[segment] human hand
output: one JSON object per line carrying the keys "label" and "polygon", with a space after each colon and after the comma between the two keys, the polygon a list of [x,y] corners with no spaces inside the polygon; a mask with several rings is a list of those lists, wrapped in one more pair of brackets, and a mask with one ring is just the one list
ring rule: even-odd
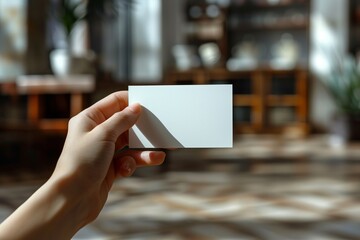
{"label": "human hand", "polygon": [[120,176],[130,176],[138,166],[160,165],[164,160],[165,152],[149,151],[119,150],[128,144],[128,130],[137,120],[142,109],[139,104],[128,106],[128,97],[127,92],[116,92],[101,100],[72,118],[69,123],[68,135],[65,141],[64,147],[55,169],[50,179],[0,225],[0,239],[69,239],[82,227],[97,217],[104,205],[111,187],[115,179]]}
{"label": "human hand", "polygon": [[164,161],[165,153],[157,151],[138,151],[132,150],[118,151],[128,145],[128,130],[137,120],[141,112],[141,108],[139,104],[128,106],[128,93],[123,91],[114,93],[103,99],[74,117],[70,120],[68,133],[62,153],[60,157],[52,178],[54,179],[66,177],[71,179],[72,189],[77,188],[84,192],[80,194],[86,197],[89,206],[87,219],[85,223],[91,221],[98,215],[104,204],[107,198],[108,193],[115,179],[121,176],[125,177],[132,175],[137,167],[144,166],[159,165]]}

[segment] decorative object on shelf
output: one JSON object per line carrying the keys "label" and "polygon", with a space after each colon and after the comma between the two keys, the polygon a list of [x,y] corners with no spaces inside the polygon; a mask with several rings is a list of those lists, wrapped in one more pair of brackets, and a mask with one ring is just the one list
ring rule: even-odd
{"label": "decorative object on shelf", "polygon": [[215,4],[211,4],[206,7],[206,15],[210,18],[216,18],[220,16],[221,12],[220,8],[216,5]]}
{"label": "decorative object on shelf", "polygon": [[219,48],[217,44],[213,43],[206,43],[199,46],[199,53],[203,66],[208,68],[215,67],[219,62],[221,58],[221,53]]}
{"label": "decorative object on shelf", "polygon": [[250,35],[246,36],[245,36],[244,40],[235,45],[232,49],[232,57],[228,60],[226,65],[228,70],[232,71],[245,70],[250,70],[255,69],[258,65],[259,48],[253,39],[254,38]]}
{"label": "decorative object on shelf", "polygon": [[200,6],[194,5],[195,6],[191,6],[189,9],[189,16],[194,19],[198,19],[202,17],[203,13],[203,11]]}
{"label": "decorative object on shelf", "polygon": [[198,55],[197,57],[197,52],[195,46],[187,45],[174,45],[172,49],[172,53],[174,57],[175,61],[176,67],[178,70],[183,71],[189,70],[192,68],[199,67],[200,65],[200,61]]}
{"label": "decorative object on shelf", "polygon": [[197,5],[199,4],[191,5],[189,6],[187,11],[189,12],[187,13],[189,18],[194,20],[203,19],[207,19],[211,20],[216,19],[222,16],[222,10],[220,5],[215,1],[212,3],[209,2],[205,4],[207,5]]}
{"label": "decorative object on shelf", "polygon": [[298,43],[297,43],[292,35],[288,33],[283,33],[280,39],[280,40],[273,45],[271,51],[273,57],[270,61],[270,66],[275,69],[293,69],[296,65],[298,63],[299,57],[299,48]]}
{"label": "decorative object on shelf", "polygon": [[339,61],[339,66],[335,69],[327,76],[322,79],[334,98],[340,112],[334,114],[333,124],[330,131],[337,133],[340,131],[335,126],[342,126],[341,133],[343,138],[347,138],[350,140],[360,140],[360,70],[360,66],[353,57],[348,56]]}
{"label": "decorative object on shelf", "polygon": [[185,39],[185,44],[195,46],[202,66],[207,68],[224,65],[223,58],[227,57],[227,47],[228,43],[227,34],[227,11],[231,2],[230,0],[199,0],[195,1],[191,0],[186,0],[186,14],[184,31]]}
{"label": "decorative object on shelf", "polygon": [[[311,1],[289,0],[233,0],[227,10],[227,14],[226,35],[228,40],[225,55],[233,58],[229,54],[232,48],[240,42],[246,35],[250,34],[254,36],[258,44],[261,48],[259,55],[261,65],[265,65],[280,70],[294,69],[298,67],[302,67],[307,68],[310,54],[309,44],[310,28],[309,20]],[[229,62],[230,65],[236,65],[236,61],[232,59]]]}

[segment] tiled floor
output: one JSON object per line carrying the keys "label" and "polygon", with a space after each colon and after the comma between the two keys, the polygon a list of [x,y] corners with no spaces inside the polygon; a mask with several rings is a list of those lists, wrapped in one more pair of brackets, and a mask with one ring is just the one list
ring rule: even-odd
{"label": "tiled floor", "polygon": [[[299,165],[290,159],[279,161],[262,161],[254,168],[247,165],[248,161],[211,161],[205,162],[199,158],[188,159],[188,161],[171,161],[167,172],[159,174],[159,168],[141,169],[135,176],[117,181],[111,192],[107,203],[97,220],[80,231],[73,239],[234,239],[305,240],[360,239],[360,184],[359,163],[353,158],[351,162],[341,158],[315,159],[305,159],[305,171],[298,171]],[[9,182],[0,188],[0,218],[4,218],[35,190],[41,183],[41,181],[24,182],[17,184]]]}
{"label": "tiled floor", "polygon": [[335,177],[319,177],[313,176],[301,177],[257,176],[244,174],[179,172],[166,174],[159,177],[125,179],[117,183],[111,194],[107,205],[97,220],[83,231],[78,234],[78,238],[86,237],[87,232],[95,232],[100,236],[104,233],[116,239],[120,238],[125,239],[360,239],[360,194],[359,186],[360,180]]}
{"label": "tiled floor", "polygon": [[[119,180],[115,185],[110,195],[107,203],[97,220],[82,230],[76,235],[75,239],[300,239],[360,239],[360,177],[332,176],[296,176],[286,175],[280,176],[256,174],[216,172],[187,172],[183,171],[145,177],[135,177]],[[39,182],[3,186],[0,191],[0,218],[4,218],[35,190],[39,186]]]}

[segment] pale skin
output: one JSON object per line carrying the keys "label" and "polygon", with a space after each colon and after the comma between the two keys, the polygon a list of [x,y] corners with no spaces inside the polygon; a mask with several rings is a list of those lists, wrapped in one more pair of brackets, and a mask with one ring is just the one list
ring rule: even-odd
{"label": "pale skin", "polygon": [[138,103],[128,106],[128,96],[126,91],[114,93],[101,100],[69,120],[69,129],[63,149],[54,172],[47,182],[40,188],[23,204],[0,225],[0,239],[71,239],[78,230],[95,219],[105,204],[108,194],[114,181],[118,178],[132,175],[137,167],[157,165],[161,164],[165,158],[165,153],[160,151],[140,151],[130,150],[118,151],[128,145],[128,129],[135,124],[141,112],[141,107]]}

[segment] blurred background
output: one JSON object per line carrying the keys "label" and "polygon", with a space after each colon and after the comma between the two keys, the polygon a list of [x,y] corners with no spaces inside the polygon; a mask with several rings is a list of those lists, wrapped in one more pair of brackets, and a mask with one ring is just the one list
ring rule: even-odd
{"label": "blurred background", "polygon": [[360,18],[360,1],[355,0],[85,0],[0,0],[0,220],[4,219],[49,177],[55,165],[65,139],[68,119],[83,109],[111,92],[127,89],[129,85],[176,84],[233,84],[234,145],[233,149],[187,149],[168,151],[166,162],[161,166],[138,170],[133,177],[117,181],[109,196],[109,201],[97,220],[80,231],[73,239],[360,239]]}

